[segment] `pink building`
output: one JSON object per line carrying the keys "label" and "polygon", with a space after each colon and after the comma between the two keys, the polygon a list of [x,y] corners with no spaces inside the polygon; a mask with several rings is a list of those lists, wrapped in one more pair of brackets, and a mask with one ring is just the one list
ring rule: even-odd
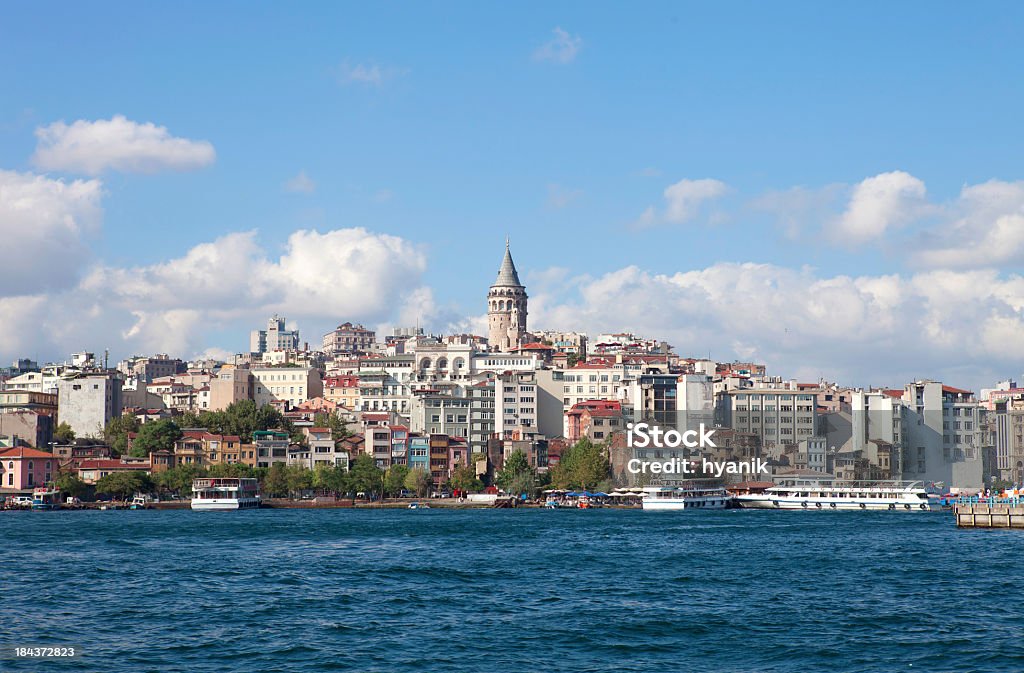
{"label": "pink building", "polygon": [[34,487],[43,486],[54,478],[58,465],[56,457],[52,454],[35,449],[22,447],[17,447],[0,450],[0,492],[11,493],[31,491]]}

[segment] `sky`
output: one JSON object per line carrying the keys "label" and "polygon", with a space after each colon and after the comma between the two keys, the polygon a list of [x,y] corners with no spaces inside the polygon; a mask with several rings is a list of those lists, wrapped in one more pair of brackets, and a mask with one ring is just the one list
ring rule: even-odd
{"label": "sky", "polygon": [[62,362],[72,350],[110,351],[112,359],[161,351],[187,358],[247,351],[248,333],[279,312],[313,345],[334,325],[353,320],[387,333],[393,325],[421,325],[429,332],[485,332],[486,291],[498,271],[506,235],[530,298],[530,328],[597,332],[626,330],[671,342],[681,355],[761,361],[780,377],[892,386],[927,377],[976,390],[1024,373],[1024,178],[1020,168],[1024,5],[1012,2],[716,3],[655,2],[435,3],[55,3],[8,2],[0,28],[0,228],[6,269],[0,281],[0,364],[18,357]]}

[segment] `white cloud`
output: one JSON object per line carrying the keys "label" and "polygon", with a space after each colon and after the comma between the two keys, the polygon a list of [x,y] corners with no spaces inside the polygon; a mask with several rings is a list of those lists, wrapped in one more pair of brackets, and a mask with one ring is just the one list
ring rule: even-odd
{"label": "white cloud", "polygon": [[539,47],[533,53],[533,59],[540,61],[546,61],[561,64],[568,64],[575,59],[582,47],[583,41],[579,35],[574,36],[557,26],[553,31],[553,38]]}
{"label": "white cloud", "polygon": [[337,77],[339,84],[348,85],[352,84],[379,87],[387,81],[408,73],[408,69],[389,66],[384,66],[374,63],[353,63],[347,60],[341,63],[337,69]]}
{"label": "white cloud", "polygon": [[70,286],[76,282],[78,274],[90,258],[87,242],[90,236],[98,232],[102,217],[102,184],[97,180],[76,180],[68,182],[34,174],[0,170],[0,240],[4,241],[4,280],[0,287],[3,295],[33,294],[50,289]]}
{"label": "white cloud", "polygon": [[287,180],[284,184],[284,189],[289,192],[296,193],[310,194],[314,192],[316,188],[316,182],[307,175],[303,169],[298,174]]}
{"label": "white cloud", "polygon": [[583,194],[583,190],[579,189],[573,189],[554,183],[547,184],[547,198],[545,203],[548,208],[555,209],[563,209],[579,199]]}
{"label": "white cloud", "polygon": [[919,265],[932,268],[981,268],[1024,263],[1024,182],[1006,182],[993,180],[982,184],[965,186],[957,199],[941,208],[942,222],[928,231],[920,242],[922,248],[914,254],[913,261]]}
{"label": "white cloud", "polygon": [[867,178],[854,187],[846,210],[835,223],[830,233],[832,240],[842,245],[856,246],[869,241],[879,239],[892,229],[912,221],[923,213],[926,205],[925,197],[926,191],[924,183],[917,178],[903,171],[894,171]]}
{"label": "white cloud", "polygon": [[664,209],[661,213],[653,206],[648,206],[634,225],[641,228],[663,222],[678,224],[692,220],[700,211],[703,205],[728,193],[729,189],[724,182],[714,179],[705,178],[695,180],[683,179],[667,187],[663,193],[665,202]]}
{"label": "white cloud", "polygon": [[[330,322],[342,318],[368,322],[406,317],[415,311],[427,320],[433,312],[432,294],[419,282],[426,269],[426,255],[416,246],[399,237],[373,233],[361,228],[324,231],[299,230],[290,235],[282,255],[271,259],[257,241],[255,232],[233,233],[192,248],[184,256],[158,264],[134,268],[97,267],[76,290],[82,298],[102,298],[108,326],[117,326],[125,343],[142,352],[195,353],[204,346],[203,334],[231,326],[261,324],[270,313]],[[319,334],[303,336],[316,343]]]}
{"label": "white cloud", "polygon": [[61,121],[35,129],[38,143],[32,159],[34,165],[42,169],[97,175],[107,170],[142,173],[153,173],[165,170],[184,171],[197,169],[212,164],[215,159],[215,150],[209,142],[173,137],[165,127],[131,121],[121,115],[116,115],[109,120],[78,120],[69,125]]}
{"label": "white cloud", "polygon": [[575,288],[567,293],[550,287],[531,295],[531,325],[544,328],[585,330],[592,333],[627,329],[647,336],[667,339],[681,355],[754,358],[769,365],[771,372],[785,376],[815,374],[853,384],[898,384],[917,376],[939,377],[970,387],[1018,373],[1024,365],[1024,347],[1008,339],[1024,319],[1024,277],[993,272],[937,272],[913,275],[820,276],[811,269],[791,269],[765,264],[719,264],[698,270],[670,275],[654,274],[632,265],[596,278],[582,276],[563,284]]}

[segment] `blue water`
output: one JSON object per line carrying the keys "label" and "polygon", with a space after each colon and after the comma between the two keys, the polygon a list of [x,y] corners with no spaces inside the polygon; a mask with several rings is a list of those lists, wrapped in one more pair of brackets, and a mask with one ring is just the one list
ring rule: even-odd
{"label": "blue water", "polygon": [[[920,514],[745,511],[680,512],[525,510],[433,511],[273,510],[221,513],[180,511],[0,513],[0,670],[139,672],[195,671],[252,673],[334,671],[573,672],[684,671],[735,672],[880,671],[1024,671],[1024,531],[968,531],[955,529],[951,514]],[[70,661],[14,662],[6,652],[12,644],[78,645],[85,655]]]}

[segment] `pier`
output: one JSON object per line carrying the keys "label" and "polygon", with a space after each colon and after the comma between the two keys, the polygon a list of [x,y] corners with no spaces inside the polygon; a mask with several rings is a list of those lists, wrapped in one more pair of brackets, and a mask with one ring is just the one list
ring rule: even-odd
{"label": "pier", "polygon": [[1024,504],[1008,502],[1004,503],[956,503],[953,509],[957,527],[962,528],[1013,528],[1024,529]]}

